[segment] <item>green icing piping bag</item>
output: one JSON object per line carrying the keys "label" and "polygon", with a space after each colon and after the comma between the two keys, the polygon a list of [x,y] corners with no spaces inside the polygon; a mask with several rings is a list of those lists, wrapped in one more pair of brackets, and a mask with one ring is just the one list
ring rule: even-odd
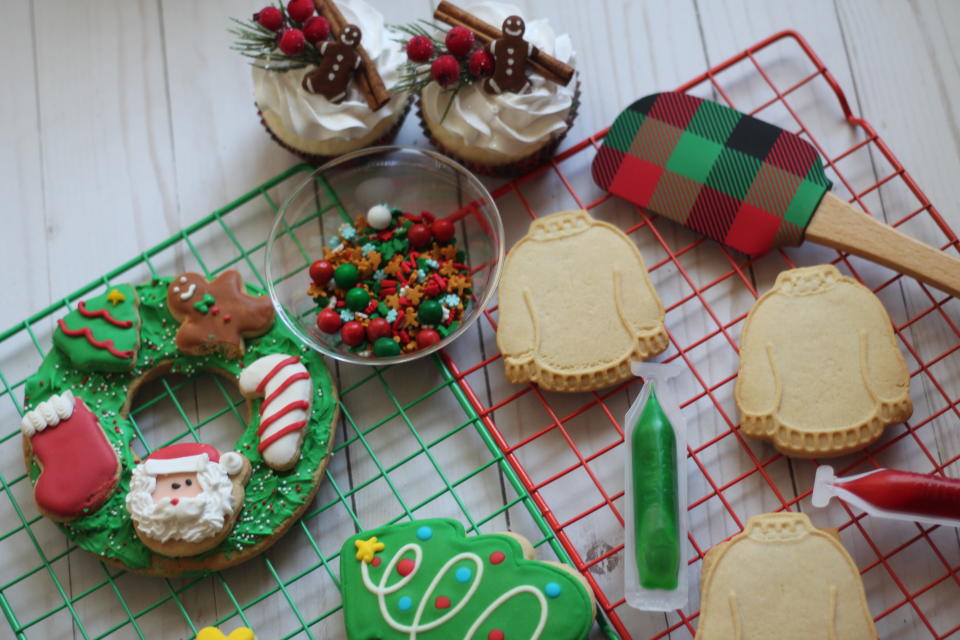
{"label": "green icing piping bag", "polygon": [[686,547],[687,528],[685,463],[686,459],[685,430],[675,387],[675,378],[683,373],[682,367],[653,363],[633,363],[633,374],[644,378],[644,388],[625,416],[626,440],[625,497],[627,511],[625,525],[626,540],[625,593],[628,605],[641,610],[668,611],[683,607],[687,604]]}
{"label": "green icing piping bag", "polygon": [[673,428],[658,402],[654,386],[634,427],[631,440],[633,492],[635,560],[640,584],[643,588],[671,590],[677,588],[680,559],[679,517],[676,442]]}

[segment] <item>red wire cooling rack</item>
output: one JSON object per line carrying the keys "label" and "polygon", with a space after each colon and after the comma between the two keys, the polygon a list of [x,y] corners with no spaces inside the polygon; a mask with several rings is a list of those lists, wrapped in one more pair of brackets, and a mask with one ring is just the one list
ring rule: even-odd
{"label": "red wire cooling rack", "polygon": [[[693,579],[708,548],[742,529],[747,517],[764,511],[799,510],[809,512],[818,526],[835,527],[859,566],[881,637],[947,638],[960,632],[960,546],[956,530],[875,520],[838,503],[823,511],[808,508],[815,461],[794,461],[740,435],[732,395],[737,370],[739,329],[757,295],[769,288],[779,270],[830,261],[877,292],[890,313],[909,366],[915,411],[911,421],[889,428],[882,440],[858,454],[832,461],[842,475],[885,466],[960,477],[960,437],[954,435],[960,395],[960,303],[899,274],[817,246],[780,250],[759,258],[746,258],[601,192],[591,182],[589,167],[606,130],[562,153],[550,165],[498,189],[494,194],[506,216],[524,210],[531,218],[565,208],[583,208],[622,227],[639,245],[666,307],[671,346],[659,359],[682,361],[689,369],[689,384],[681,404],[689,426],[690,564]],[[576,565],[594,588],[600,605],[622,637],[693,637],[699,606],[697,587],[691,587],[689,607],[671,614],[643,614],[625,606],[622,583],[623,533],[622,415],[641,384],[637,380],[600,393],[564,395],[506,383],[494,344],[480,355],[451,350],[443,356],[454,377]],[[958,249],[957,237],[869,123],[854,115],[837,81],[799,33],[788,31],[774,35],[680,86],[679,90],[710,97],[799,133],[819,149],[836,189],[865,210],[916,237],[950,252]],[[535,210],[530,204],[544,198],[561,204],[552,210]],[[486,311],[486,321],[496,329],[496,308]],[[527,220],[513,221],[522,234]]]}

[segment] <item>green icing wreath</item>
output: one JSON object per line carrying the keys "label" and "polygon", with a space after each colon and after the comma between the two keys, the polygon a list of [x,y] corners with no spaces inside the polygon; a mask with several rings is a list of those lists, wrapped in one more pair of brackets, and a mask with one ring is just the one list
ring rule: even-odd
{"label": "green icing wreath", "polygon": [[[220,568],[235,565],[261,552],[300,516],[315,495],[332,446],[331,428],[338,415],[337,393],[322,357],[299,342],[281,322],[275,322],[265,334],[246,341],[244,357],[230,360],[218,352],[200,356],[186,355],[178,350],[174,338],[180,324],[169,311],[166,299],[171,278],[155,278],[151,282],[133,287],[122,284],[103,295],[86,301],[82,321],[93,339],[104,343],[108,337],[121,349],[136,344],[136,336],[122,335],[139,331],[139,345],[132,368],[125,371],[103,371],[103,363],[97,363],[98,370],[79,370],[63,350],[63,321],[55,337],[56,346],[46,356],[37,372],[26,381],[24,405],[27,411],[53,395],[69,390],[99,418],[99,424],[122,464],[118,484],[102,507],[70,521],[57,523],[77,546],[127,569],[156,575],[188,575],[206,572],[212,565]],[[202,371],[214,371],[236,381],[245,366],[268,354],[296,354],[309,373],[314,387],[311,412],[302,444],[300,459],[291,470],[279,472],[267,466],[258,450],[261,398],[253,399],[249,423],[233,447],[251,463],[252,474],[246,485],[244,502],[231,532],[217,547],[195,557],[173,559],[158,555],[144,545],[137,536],[125,504],[133,467],[140,461],[130,446],[137,434],[132,420],[123,413],[131,383],[154,370],[192,377]],[[139,302],[139,327],[120,329],[106,325],[98,310],[109,308],[110,295],[135,289]],[[28,473],[35,484],[42,470],[33,455],[28,459]],[[64,319],[78,335],[76,310]],[[260,297],[265,293],[247,283],[247,293]],[[82,464],[82,455],[76,455],[77,464]]]}

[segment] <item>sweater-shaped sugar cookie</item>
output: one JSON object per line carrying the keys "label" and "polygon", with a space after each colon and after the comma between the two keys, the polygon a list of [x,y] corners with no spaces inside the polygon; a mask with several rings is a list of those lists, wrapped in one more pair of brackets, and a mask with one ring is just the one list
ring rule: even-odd
{"label": "sweater-shaped sugar cookie", "polygon": [[704,560],[701,584],[701,611],[696,640],[807,640],[815,638],[826,640],[872,640],[877,638],[858,569],[833,532],[816,529],[804,513],[772,513],[750,517],[743,532],[710,550]]}
{"label": "sweater-shaped sugar cookie", "polygon": [[507,258],[500,287],[497,342],[504,359],[507,379],[514,383],[535,382],[545,389],[559,391],[587,391],[612,385],[631,377],[630,360],[643,360],[667,348],[663,306],[651,282],[639,250],[625,234],[612,225],[594,220],[584,210],[552,214],[532,221],[527,235],[512,248]]}
{"label": "sweater-shaped sugar cookie", "polygon": [[831,264],[785,271],[778,275],[774,288],[757,301],[746,320],[741,339],[741,362],[735,393],[743,434],[771,441],[780,452],[797,457],[831,457],[851,453],[879,439],[885,426],[906,420],[913,412],[909,392],[909,373],[895,340],[889,319],[879,299],[870,290],[849,277],[845,277]]}

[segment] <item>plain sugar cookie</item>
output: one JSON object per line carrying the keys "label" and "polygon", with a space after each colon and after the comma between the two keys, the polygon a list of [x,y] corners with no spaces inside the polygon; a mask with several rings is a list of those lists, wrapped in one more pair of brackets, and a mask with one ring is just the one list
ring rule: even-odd
{"label": "plain sugar cookie", "polygon": [[909,373],[894,336],[889,317],[876,295],[852,278],[842,276],[832,264],[790,270],[780,273],[774,286],[755,303],[746,320],[741,338],[740,367],[735,389],[736,403],[740,412],[742,433],[771,442],[780,451],[793,457],[832,457],[854,452],[879,439],[885,426],[906,420],[913,412],[909,392]]}
{"label": "plain sugar cookie", "polygon": [[877,636],[868,607],[860,574],[854,562],[840,543],[836,532],[816,529],[806,515],[801,513],[772,513],[750,517],[743,532],[711,549],[704,558],[701,582],[701,613],[695,640],[747,640],[765,638],[781,640],[807,640],[815,638],[843,640],[874,640]]}
{"label": "plain sugar cookie", "polygon": [[631,377],[630,360],[643,360],[664,351],[668,344],[662,303],[652,284],[639,250],[622,231],[610,224],[594,220],[585,210],[551,214],[533,221],[526,236],[512,248],[507,258],[500,286],[497,343],[503,356],[507,380],[513,383],[536,382],[541,388],[557,391],[586,391],[611,386]]}

